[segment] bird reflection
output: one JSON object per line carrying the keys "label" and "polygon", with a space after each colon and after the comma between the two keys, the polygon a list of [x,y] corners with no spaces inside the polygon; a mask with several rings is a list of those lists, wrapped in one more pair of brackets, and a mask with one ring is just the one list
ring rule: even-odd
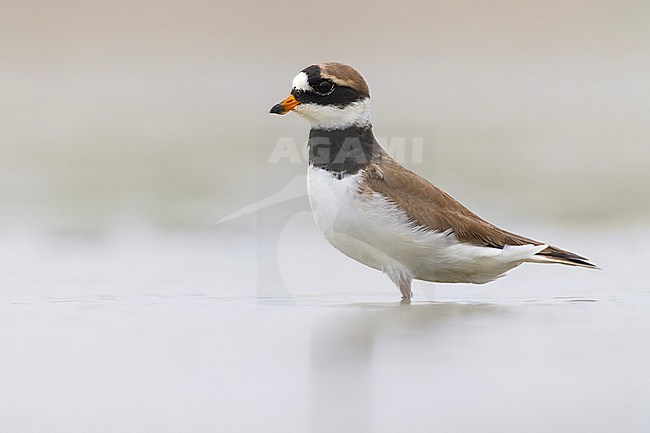
{"label": "bird reflection", "polygon": [[410,304],[353,303],[336,308],[332,315],[314,326],[311,337],[311,368],[312,431],[316,433],[346,432],[368,432],[378,430],[373,424],[373,385],[381,383],[379,378],[373,378],[373,361],[378,350],[390,349],[395,351],[392,355],[405,358],[404,366],[408,366],[408,359],[412,354],[402,350],[409,347],[399,343],[410,339],[409,344],[426,337],[422,344],[436,344],[436,331],[447,326],[450,321],[468,316],[500,314],[504,307],[490,304],[466,304],[429,302]]}

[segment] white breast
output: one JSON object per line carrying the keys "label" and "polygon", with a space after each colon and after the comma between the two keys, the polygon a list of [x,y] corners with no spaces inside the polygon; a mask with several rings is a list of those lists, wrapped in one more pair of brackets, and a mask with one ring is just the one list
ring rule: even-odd
{"label": "white breast", "polygon": [[485,283],[498,277],[545,247],[528,245],[508,247],[502,250],[494,248],[473,246],[460,243],[453,234],[433,232],[420,227],[409,221],[408,216],[397,206],[378,193],[360,194],[359,189],[363,176],[363,172],[338,178],[332,173],[310,165],[308,172],[308,191],[315,222],[326,238],[332,245],[348,256],[362,263],[385,272],[392,278],[422,279],[428,281]]}
{"label": "white breast", "polygon": [[359,192],[359,183],[361,179],[361,172],[355,175],[349,175],[339,179],[329,171],[310,166],[308,172],[308,192],[313,214],[316,224],[329,242],[343,253],[371,267],[381,270],[386,262],[392,260],[389,256],[383,253],[381,249],[376,248],[373,240],[377,235],[376,231],[377,227],[371,223],[372,216],[377,213],[364,199]]}

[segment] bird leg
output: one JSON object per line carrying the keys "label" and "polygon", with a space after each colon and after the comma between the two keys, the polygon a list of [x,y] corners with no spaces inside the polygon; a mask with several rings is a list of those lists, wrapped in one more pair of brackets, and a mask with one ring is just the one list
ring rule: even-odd
{"label": "bird leg", "polygon": [[413,293],[411,289],[412,277],[406,273],[402,271],[397,271],[394,269],[388,269],[384,271],[391,280],[399,289],[402,295],[401,302],[403,304],[410,304]]}
{"label": "bird leg", "polygon": [[401,303],[404,304],[411,304],[411,298],[413,297],[413,293],[411,289],[411,279],[402,279],[396,283],[402,294]]}
{"label": "bird leg", "polygon": [[411,288],[411,283],[410,281],[406,284],[400,285],[398,286],[402,294],[401,303],[404,304],[409,304],[411,303],[411,299],[413,295]]}

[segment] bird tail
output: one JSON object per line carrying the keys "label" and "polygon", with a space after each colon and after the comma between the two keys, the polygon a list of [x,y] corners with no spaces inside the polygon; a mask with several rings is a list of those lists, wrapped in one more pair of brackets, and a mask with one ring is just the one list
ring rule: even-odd
{"label": "bird tail", "polygon": [[600,269],[599,267],[592,263],[586,258],[571,252],[553,246],[549,246],[525,261],[539,263],[551,263],[595,269]]}

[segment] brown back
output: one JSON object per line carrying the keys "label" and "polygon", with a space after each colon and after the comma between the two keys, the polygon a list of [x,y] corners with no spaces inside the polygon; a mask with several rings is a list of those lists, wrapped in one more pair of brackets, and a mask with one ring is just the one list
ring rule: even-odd
{"label": "brown back", "polygon": [[[461,204],[452,197],[413,172],[402,167],[383,151],[380,158],[365,170],[367,188],[384,196],[400,207],[414,223],[433,231],[439,232],[452,231],[459,241],[479,246],[502,248],[507,245],[541,245],[542,243],[501,229],[484,220]],[[550,246],[538,254],[552,257],[582,265],[587,264],[585,258],[555,247]]]}

